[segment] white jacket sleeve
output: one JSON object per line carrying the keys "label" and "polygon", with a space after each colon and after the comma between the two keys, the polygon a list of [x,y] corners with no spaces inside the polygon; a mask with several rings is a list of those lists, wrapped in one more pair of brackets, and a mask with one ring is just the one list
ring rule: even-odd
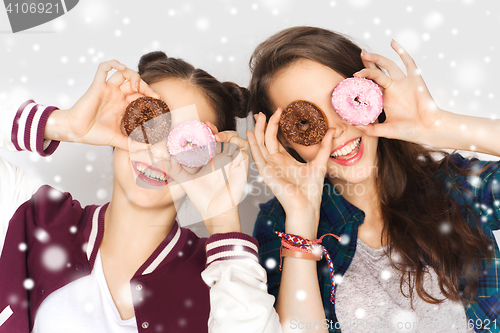
{"label": "white jacket sleeve", "polygon": [[210,288],[210,303],[211,307],[208,325],[210,333],[227,333],[231,332],[246,333],[282,333],[278,315],[273,306],[275,297],[267,293],[267,284],[266,271],[258,262],[258,248],[257,241],[252,237],[242,233],[213,234],[208,240],[206,245],[207,255],[207,267],[202,273],[202,278]]}
{"label": "white jacket sleeve", "polygon": [[[39,154],[45,156],[52,154],[60,143],[56,141],[44,140],[45,125],[51,112],[57,108],[49,107],[37,104],[23,96],[13,94],[8,102],[0,104],[0,148],[12,151],[17,151],[28,150]],[[17,167],[0,157],[0,254],[3,247],[5,237],[7,232],[9,221],[19,206],[28,200],[38,189],[42,184],[40,180],[27,176],[21,168]]]}

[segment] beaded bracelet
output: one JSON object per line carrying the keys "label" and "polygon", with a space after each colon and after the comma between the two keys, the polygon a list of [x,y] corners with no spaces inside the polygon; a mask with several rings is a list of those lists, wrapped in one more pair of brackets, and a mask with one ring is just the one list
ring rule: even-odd
{"label": "beaded bracelet", "polygon": [[[333,305],[335,301],[335,291],[336,287],[334,277],[334,266],[329,254],[325,247],[320,244],[325,236],[329,235],[334,237],[340,241],[340,237],[333,234],[326,234],[315,240],[308,240],[300,236],[277,231],[274,232],[281,238],[280,257],[280,262],[279,269],[282,270],[282,264],[283,256],[290,256],[298,258],[314,260],[321,260],[323,254],[327,261],[327,263],[331,280],[331,295],[330,300]],[[302,254],[292,255],[289,251],[292,250]],[[287,250],[286,254],[283,254],[283,250]]]}

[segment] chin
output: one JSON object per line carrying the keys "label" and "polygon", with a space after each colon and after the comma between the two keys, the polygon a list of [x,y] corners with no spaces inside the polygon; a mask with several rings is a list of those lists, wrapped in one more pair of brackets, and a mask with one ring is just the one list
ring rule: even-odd
{"label": "chin", "polygon": [[135,189],[131,189],[126,192],[126,197],[129,202],[133,205],[143,208],[157,208],[166,207],[171,200],[166,200],[165,195],[159,195],[159,193],[151,193],[154,191],[141,189],[133,190]]}

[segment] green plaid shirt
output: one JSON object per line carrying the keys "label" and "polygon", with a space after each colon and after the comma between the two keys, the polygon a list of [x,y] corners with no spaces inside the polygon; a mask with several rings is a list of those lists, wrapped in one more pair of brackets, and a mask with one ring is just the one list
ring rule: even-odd
{"label": "green plaid shirt", "polygon": [[[500,251],[492,231],[500,229],[500,162],[494,162],[484,171],[475,175],[463,175],[453,170],[439,170],[437,177],[445,183],[450,192],[450,196],[456,200],[458,204],[471,206],[478,214],[484,234],[491,239],[494,252],[493,262],[488,267],[486,258],[483,262],[483,269],[486,274],[479,281],[478,293],[474,303],[466,304],[465,309],[471,326],[478,332],[500,332],[500,290],[499,286],[500,266]],[[347,271],[356,250],[358,227],[364,222],[364,213],[344,199],[329,182],[325,181],[322,200],[318,234],[318,238],[324,234],[331,233],[348,238],[348,243],[343,245],[332,237],[325,237],[322,243],[330,253],[335,269],[335,274],[343,275]],[[260,206],[260,211],[256,221],[253,235],[259,241],[259,261],[267,272],[269,293],[278,298],[281,276],[281,272],[278,268],[280,261],[280,239],[273,231],[285,231],[285,213],[278,200],[275,198]],[[329,301],[331,284],[326,260],[318,261],[317,273],[327,320],[331,332],[341,332],[334,306]],[[474,171],[479,170],[490,162],[474,159],[468,160],[455,153],[451,159],[459,167]],[[469,224],[476,226],[474,219],[468,218]],[[457,185],[467,190],[461,191]]]}

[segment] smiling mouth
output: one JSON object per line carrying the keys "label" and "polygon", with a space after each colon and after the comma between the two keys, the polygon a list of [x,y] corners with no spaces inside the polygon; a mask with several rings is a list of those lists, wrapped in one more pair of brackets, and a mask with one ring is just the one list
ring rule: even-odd
{"label": "smiling mouth", "polygon": [[354,140],[350,143],[341,148],[334,151],[330,156],[331,157],[338,160],[347,160],[355,156],[356,156],[359,151],[361,144],[361,137]]}
{"label": "smiling mouth", "polygon": [[[167,183],[172,180],[167,174],[162,171],[158,170],[156,170],[145,164],[140,162],[132,162],[133,167],[136,172],[138,175],[155,182],[163,183],[163,184]],[[157,184],[152,183],[155,185]]]}

